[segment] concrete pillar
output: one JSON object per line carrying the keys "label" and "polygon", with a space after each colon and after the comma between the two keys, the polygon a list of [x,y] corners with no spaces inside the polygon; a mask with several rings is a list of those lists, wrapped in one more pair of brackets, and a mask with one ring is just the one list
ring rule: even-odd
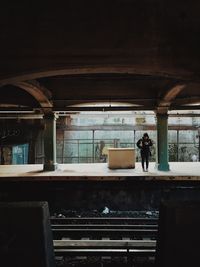
{"label": "concrete pillar", "polygon": [[56,156],[56,117],[54,113],[49,113],[44,115],[45,124],[44,135],[44,166],[43,170],[46,171],[53,171],[57,169]]}
{"label": "concrete pillar", "polygon": [[157,117],[157,162],[156,166],[159,171],[169,171],[169,167],[168,158],[169,158],[168,153],[168,117],[167,113],[158,113],[158,111],[156,115]]}

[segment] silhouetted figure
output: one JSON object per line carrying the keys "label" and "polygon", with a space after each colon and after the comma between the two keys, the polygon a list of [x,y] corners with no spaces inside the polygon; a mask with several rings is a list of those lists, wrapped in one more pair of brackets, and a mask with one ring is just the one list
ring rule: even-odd
{"label": "silhouetted figure", "polygon": [[[137,146],[140,150],[141,154],[142,165],[143,171],[146,171],[148,172],[149,160],[150,154],[151,156],[150,148],[153,144],[151,139],[149,137],[147,133],[144,133],[143,137],[137,141]],[[145,169],[144,164],[146,160],[146,170]]]}

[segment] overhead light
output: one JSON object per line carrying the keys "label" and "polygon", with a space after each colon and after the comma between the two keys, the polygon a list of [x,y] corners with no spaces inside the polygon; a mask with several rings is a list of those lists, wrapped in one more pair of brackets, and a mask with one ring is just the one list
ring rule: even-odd
{"label": "overhead light", "polygon": [[109,102],[98,102],[86,103],[71,105],[67,107],[135,107],[133,106],[138,107],[143,105],[129,103],[119,102],[113,102],[107,101]]}
{"label": "overhead light", "polygon": [[195,103],[184,104],[181,106],[200,106],[200,102]]}

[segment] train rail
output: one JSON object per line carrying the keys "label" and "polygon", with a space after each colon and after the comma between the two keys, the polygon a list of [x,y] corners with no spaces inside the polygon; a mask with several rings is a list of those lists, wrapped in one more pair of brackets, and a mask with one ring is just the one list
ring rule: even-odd
{"label": "train rail", "polygon": [[107,255],[111,255],[116,254],[120,255],[129,256],[132,254],[131,256],[138,254],[153,256],[155,254],[156,242],[155,240],[131,240],[127,241],[123,240],[54,240],[54,250],[56,255],[72,255],[76,254],[81,255],[102,255],[100,254]]}
{"label": "train rail", "polygon": [[54,228],[53,230],[52,228],[53,234],[53,239],[71,238],[75,239],[86,238],[86,237],[94,239],[95,238],[100,239],[98,238],[108,237],[112,239],[121,239],[127,237],[131,239],[156,238],[157,233],[157,229],[102,229],[98,228],[92,229],[77,229],[79,228],[73,229],[58,229]]}
{"label": "train rail", "polygon": [[54,242],[54,247],[55,255],[67,257],[75,256],[96,256],[100,257],[105,256],[126,257],[127,261],[131,261],[136,257],[155,257],[158,222],[157,218],[151,218],[105,217],[86,217],[82,218],[71,217],[69,218],[55,218],[51,219]]}
{"label": "train rail", "polygon": [[148,225],[148,224],[152,225],[157,224],[158,220],[157,218],[137,217],[67,217],[65,218],[51,218],[51,224],[60,224],[58,225],[65,224],[121,224],[119,225],[128,224],[143,224]]}

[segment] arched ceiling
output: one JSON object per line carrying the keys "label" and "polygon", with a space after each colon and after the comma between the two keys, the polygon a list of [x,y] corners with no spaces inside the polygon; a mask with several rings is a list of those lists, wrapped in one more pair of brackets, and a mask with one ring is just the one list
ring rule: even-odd
{"label": "arched ceiling", "polygon": [[1,5],[0,29],[1,33],[0,66],[0,88],[1,92],[0,107],[15,105],[19,110],[23,107],[40,108],[44,111],[49,109],[58,110],[72,110],[71,105],[94,102],[127,102],[133,104],[132,109],[148,110],[155,110],[159,108],[180,109],[190,109],[195,103],[195,109],[200,108],[200,36],[199,32],[200,26],[200,2],[196,0],[192,1],[150,0],[100,0],[69,0],[62,4],[40,2],[39,4],[27,2],[21,3],[17,1],[4,1]]}

